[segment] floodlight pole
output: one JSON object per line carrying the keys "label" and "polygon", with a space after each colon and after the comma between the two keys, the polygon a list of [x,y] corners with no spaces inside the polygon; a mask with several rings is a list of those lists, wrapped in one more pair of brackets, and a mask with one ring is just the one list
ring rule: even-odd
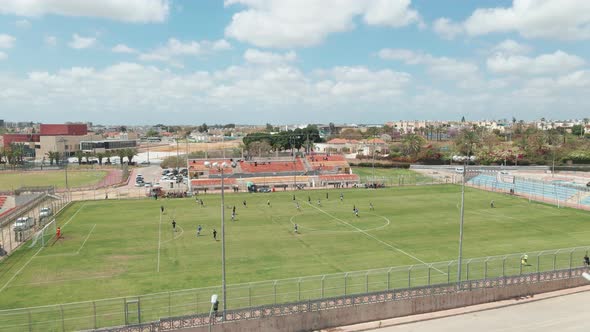
{"label": "floodlight pole", "polygon": [[475,156],[453,156],[451,160],[458,161],[463,161],[462,180],[461,198],[460,221],[460,233],[459,244],[458,267],[458,271],[457,282],[459,288],[461,286],[462,272],[462,253],[463,239],[464,217],[464,205],[465,185],[466,169],[469,162],[475,160]]}
{"label": "floodlight pole", "polygon": [[464,216],[464,203],[465,185],[465,181],[467,161],[464,159],[464,164],[462,178],[461,202],[460,219],[460,234],[459,245],[458,268],[458,283],[460,287],[462,275],[462,254],[463,238]]}
{"label": "floodlight pole", "polygon": [[226,280],[225,257],[225,222],[224,199],[224,169],[223,165],[226,163],[222,163],[219,168],[221,172],[221,225],[222,247],[222,286],[223,308],[223,316],[222,320],[224,321],[226,316]]}

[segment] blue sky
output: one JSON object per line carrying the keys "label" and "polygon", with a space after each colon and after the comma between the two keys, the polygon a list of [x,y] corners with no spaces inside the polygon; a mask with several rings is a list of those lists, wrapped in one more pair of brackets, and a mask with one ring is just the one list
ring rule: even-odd
{"label": "blue sky", "polygon": [[84,121],[107,124],[143,124],[158,123],[181,124],[218,123],[381,123],[394,120],[492,119],[513,118],[528,120],[539,118],[560,119],[588,117],[589,101],[584,97],[590,86],[590,0],[439,0],[228,0],[222,1],[154,0],[77,2],[68,0],[3,0],[0,9],[0,118],[10,121],[27,120],[45,122]]}

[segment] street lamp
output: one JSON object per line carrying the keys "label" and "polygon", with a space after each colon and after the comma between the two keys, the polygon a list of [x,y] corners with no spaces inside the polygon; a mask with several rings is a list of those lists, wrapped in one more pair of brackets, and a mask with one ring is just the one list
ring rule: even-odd
{"label": "street lamp", "polygon": [[459,245],[458,268],[458,281],[459,287],[461,282],[462,256],[463,227],[464,223],[464,204],[465,182],[466,170],[467,166],[470,161],[474,161],[476,160],[475,156],[463,156],[453,155],[452,160],[456,162],[463,162],[462,179],[461,199],[460,222],[460,234]]}
{"label": "street lamp", "polygon": [[214,169],[220,171],[221,177],[221,227],[222,249],[222,287],[223,309],[223,320],[225,320],[226,314],[226,282],[225,259],[225,217],[224,194],[224,169],[231,167],[234,168],[238,165],[234,162],[230,164],[223,162],[222,163],[205,161],[204,164],[205,168]]}

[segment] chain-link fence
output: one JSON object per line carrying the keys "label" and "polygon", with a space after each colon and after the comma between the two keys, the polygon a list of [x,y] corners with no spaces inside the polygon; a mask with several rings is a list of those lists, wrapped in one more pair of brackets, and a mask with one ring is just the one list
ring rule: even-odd
{"label": "chain-link fence", "polygon": [[[6,310],[0,310],[0,331],[64,331],[93,329],[103,327],[127,325],[159,320],[160,318],[208,313],[211,306],[210,299],[212,294],[221,294],[221,286],[165,292],[161,293],[37,307]],[[322,275],[231,285],[227,285],[227,309],[236,309],[320,299],[414,287],[449,284],[457,281],[457,260],[436,263]],[[584,266],[584,257],[589,251],[590,247],[570,248],[469,259],[462,260],[462,280],[476,280],[560,270],[569,270]]]}

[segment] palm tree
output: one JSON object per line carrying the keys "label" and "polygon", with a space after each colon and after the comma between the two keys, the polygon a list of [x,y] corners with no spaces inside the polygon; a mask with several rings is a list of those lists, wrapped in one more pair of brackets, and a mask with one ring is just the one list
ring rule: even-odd
{"label": "palm tree", "polygon": [[82,161],[83,156],[84,158],[84,153],[82,151],[78,150],[79,151],[76,151],[74,155],[78,160],[78,164],[81,165]]}
{"label": "palm tree", "polygon": [[120,162],[122,166],[123,165],[123,161],[126,154],[124,149],[119,149],[114,151],[114,154],[120,158]]}
{"label": "palm tree", "polygon": [[112,151],[108,150],[106,152],[105,150],[104,156],[107,160],[107,163],[110,164],[111,164],[111,160],[110,159],[113,155]]}
{"label": "palm tree", "polygon": [[93,153],[91,152],[84,152],[84,156],[86,160],[86,163],[89,164],[90,162],[89,158],[92,157],[93,157]]}
{"label": "palm tree", "polygon": [[137,149],[133,148],[126,148],[128,149],[124,149],[125,156],[128,158],[128,163],[131,163],[135,155],[137,155]]}
{"label": "palm tree", "polygon": [[98,158],[99,165],[103,166],[102,165],[102,160],[105,158],[106,154],[106,153],[101,152],[97,152],[96,155],[97,160]]}
{"label": "palm tree", "polygon": [[478,146],[480,142],[480,138],[475,131],[467,129],[462,129],[455,139],[455,145],[459,153],[470,156],[474,154],[474,149]]}
{"label": "palm tree", "polygon": [[416,134],[408,134],[403,137],[402,142],[403,149],[404,151],[407,155],[412,155],[415,159],[421,150],[424,143],[424,138]]}

